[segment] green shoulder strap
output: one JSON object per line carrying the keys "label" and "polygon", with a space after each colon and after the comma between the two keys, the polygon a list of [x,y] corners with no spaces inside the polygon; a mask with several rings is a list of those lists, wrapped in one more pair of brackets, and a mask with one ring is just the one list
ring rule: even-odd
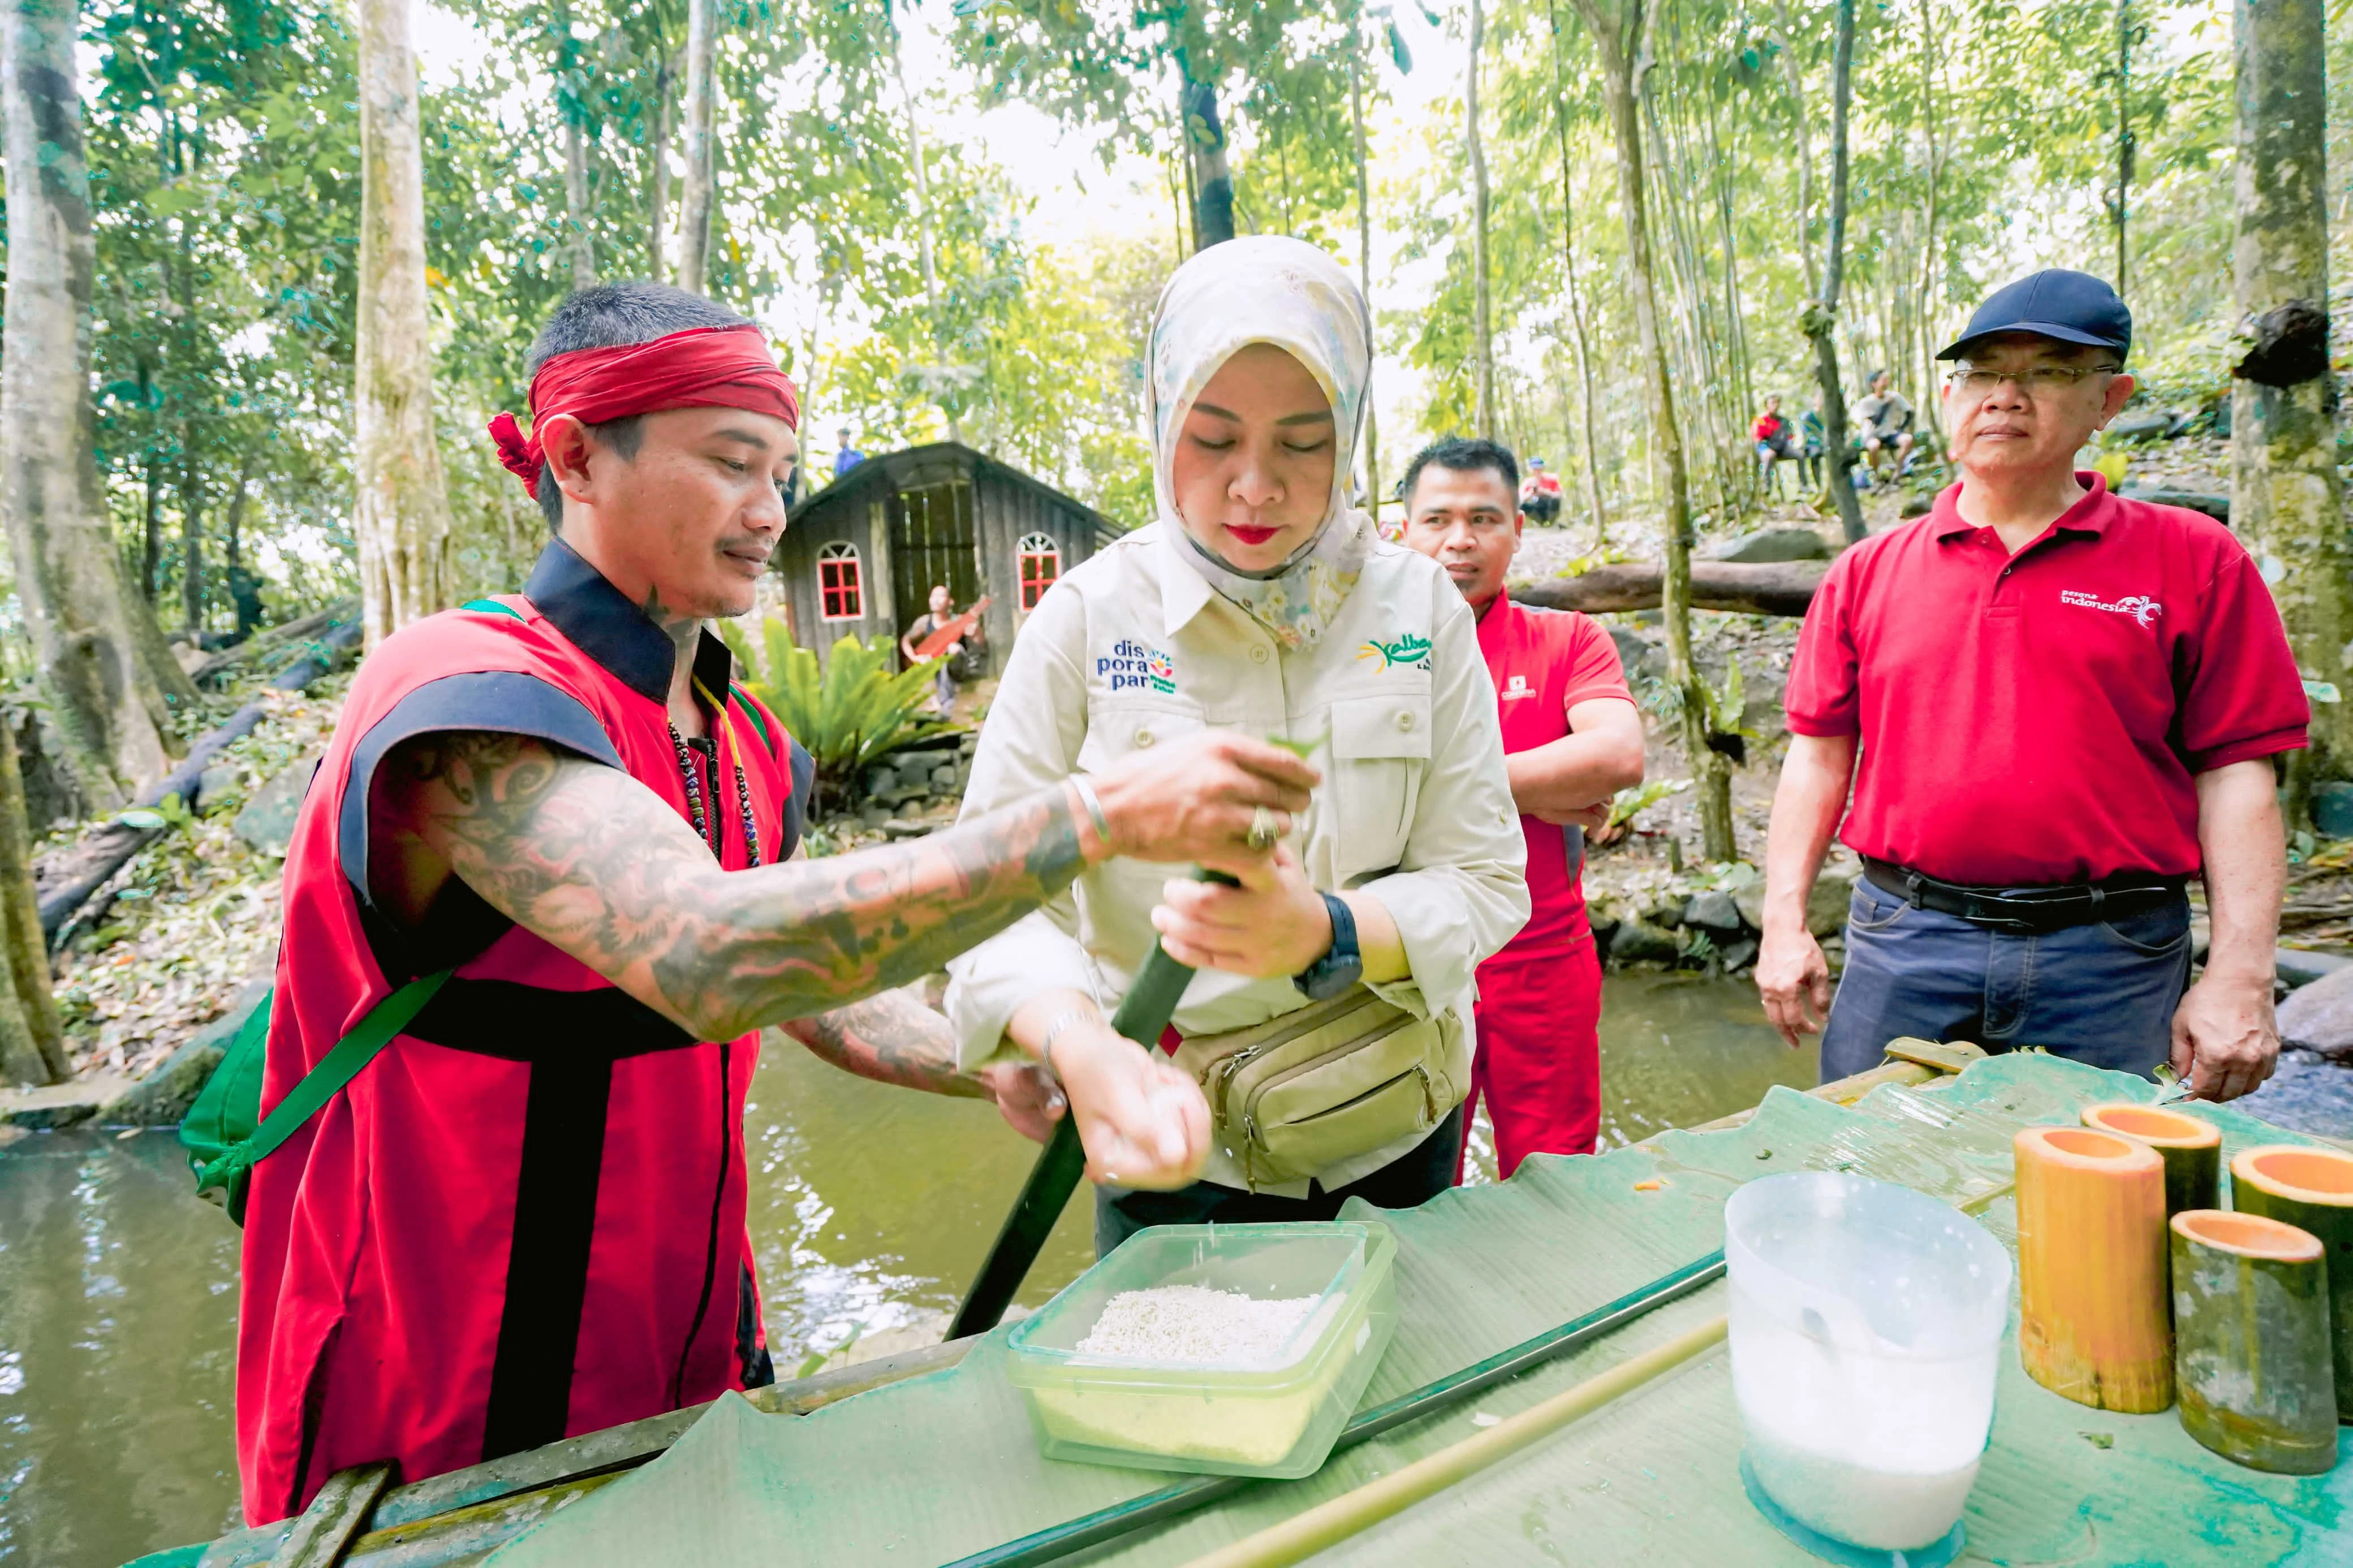
{"label": "green shoulder strap", "polygon": [[773,753],[776,751],[776,738],[763,711],[740,683],[730,682],[729,689],[741,705],[745,715],[757,732],[763,744]]}
{"label": "green shoulder strap", "polygon": [[[234,1143],[197,1173],[197,1188],[235,1191],[254,1164],[269,1155],[352,1080],[415,1016],[450,977],[446,970],[414,980],[389,994],[262,1118],[250,1137]],[[258,1010],[261,1030],[267,1031],[267,1007]],[[256,1025],[249,1019],[242,1034],[252,1032]]]}
{"label": "green shoulder strap", "polygon": [[502,615],[520,620],[526,618],[520,612],[499,600],[481,598],[468,602],[460,607],[470,612]]}

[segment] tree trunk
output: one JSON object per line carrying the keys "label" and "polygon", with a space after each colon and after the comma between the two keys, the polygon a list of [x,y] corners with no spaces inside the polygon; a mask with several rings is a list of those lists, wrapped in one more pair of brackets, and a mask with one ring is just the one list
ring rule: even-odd
{"label": "tree trunk", "polygon": [[433,414],[433,372],[427,297],[417,68],[409,32],[409,0],[358,0],[358,65],[363,173],[355,372],[354,514],[367,646],[371,648],[400,626],[446,607],[445,570],[450,517]]}
{"label": "tree trunk", "polygon": [[1466,80],[1467,134],[1472,184],[1472,346],[1475,397],[1474,433],[1482,438],[1493,438],[1495,408],[1491,283],[1489,274],[1489,186],[1480,124],[1479,91],[1484,22],[1483,0],[1470,0],[1469,56]]}
{"label": "tree trunk", "polygon": [[179,490],[182,514],[183,617],[185,629],[192,635],[203,631],[206,593],[203,521],[205,504],[202,472],[193,455],[193,441],[185,442]]}
{"label": "tree trunk", "polygon": [[1608,517],[1599,473],[1599,454],[1593,410],[1594,387],[1588,331],[1576,266],[1572,165],[1565,99],[1558,92],[1565,81],[1560,52],[1560,26],[1556,7],[1547,7],[1552,29],[1551,46],[1556,129],[1560,149],[1563,210],[1562,241],[1565,288],[1581,387],[1580,409],[1583,433],[1583,458],[1589,509],[1594,525],[1594,551],[1597,554],[1605,547],[1608,534]]}
{"label": "tree trunk", "polygon": [[1178,60],[1182,79],[1180,103],[1195,195],[1195,241],[1198,251],[1235,237],[1234,198],[1228,156],[1227,137],[1221,123],[1215,84],[1194,80],[1184,58]]}
{"label": "tree trunk", "polygon": [[0,518],[11,542],[20,605],[67,760],[87,798],[102,812],[117,809],[135,788],[161,777],[169,766],[163,732],[167,710],[137,632],[129,590],[103,506],[95,462],[89,374],[94,247],[75,57],[76,11],[30,0],[9,0],[0,7],[0,118],[4,118],[8,241],[5,336],[0,342]]}
{"label": "tree trunk", "polygon": [[1801,311],[1800,325],[1813,344],[1821,398],[1825,441],[1825,476],[1848,541],[1857,542],[1866,533],[1847,460],[1848,418],[1835,335],[1843,276],[1843,241],[1848,202],[1848,127],[1854,25],[1854,0],[1838,0],[1836,40],[1833,61],[1832,169],[1829,233],[1820,293]]}
{"label": "tree trunk", "polygon": [[1934,295],[1944,155],[1938,130],[1940,117],[1936,106],[1943,101],[1934,65],[1938,58],[1933,0],[1921,0],[1921,76],[1923,119],[1929,148],[1924,237],[1918,289],[1917,332],[1923,396],[1919,399],[1934,450],[1942,457],[1946,436],[1941,424],[1941,401],[1931,390],[1936,384],[1936,342],[1929,303]]}
{"label": "tree trunk", "polygon": [[[911,172],[914,185],[919,257],[924,289],[934,358],[943,359],[939,289],[936,268],[934,212],[929,187],[927,163],[913,95],[904,75],[901,35],[894,16],[886,16],[885,25],[890,33],[892,69],[902,100]],[[934,400],[946,421],[951,440],[963,442],[958,415],[947,398],[945,380]]]}
{"label": "tree trunk", "polygon": [[[1360,6],[1357,26],[1352,28],[1350,60],[1350,87],[1361,289],[1366,300],[1369,327],[1372,309],[1368,163],[1362,100],[1362,46]],[[1377,422],[1372,383],[1368,374],[1364,407],[1364,451],[1368,510],[1377,524],[1382,498]]]}
{"label": "tree trunk", "polygon": [[670,275],[664,235],[670,200],[669,151],[671,135],[671,92],[672,61],[667,51],[658,60],[655,89],[656,105],[650,153],[648,227],[649,276],[657,280],[667,280]]}
{"label": "tree trunk", "polygon": [[[1701,561],[1691,563],[1689,605],[1695,609],[1802,618],[1828,567],[1824,562],[1748,563]],[[1560,610],[1577,610],[1588,614],[1641,611],[1662,605],[1665,571],[1659,563],[1623,563],[1599,566],[1575,576],[1549,578],[1512,589],[1514,601]]]}
{"label": "tree trunk", "polygon": [[597,280],[586,139],[576,108],[565,110],[565,187],[568,219],[572,231],[569,243],[571,281],[575,289],[589,287]]}
{"label": "tree trunk", "polygon": [[2242,316],[2232,412],[2232,524],[2255,553],[2274,591],[2314,702],[2309,750],[2290,754],[2290,805],[2302,818],[2314,784],[2353,773],[2353,703],[2344,699],[2353,670],[2345,650],[2353,632],[2353,564],[2337,479],[2334,384],[2330,374],[2326,208],[2325,9],[2321,0],[2236,0],[2236,299]]}
{"label": "tree trunk", "polygon": [[47,1081],[61,1082],[71,1076],[71,1066],[54,995],[52,975],[32,871],[31,837],[18,754],[10,725],[0,721],[0,938],[6,945],[6,963],[0,969],[6,986],[0,997],[0,1033],[13,1036],[20,1028],[47,1072]]}
{"label": "tree trunk", "polygon": [[2129,68],[2133,35],[2129,0],[2116,0],[2116,186],[2112,210],[2116,246],[2116,289],[2120,299],[2126,297],[2127,272],[2127,226],[2130,189],[2134,174],[2137,146],[2131,118],[2129,93]]}
{"label": "tree trunk", "polygon": [[159,594],[163,546],[162,498],[162,462],[152,443],[145,458],[142,555],[142,592],[151,605]]}
{"label": "tree trunk", "polygon": [[685,171],[681,209],[677,282],[680,287],[701,293],[707,286],[709,245],[714,196],[717,0],[689,0],[684,142]]}
{"label": "tree trunk", "polygon": [[1802,65],[1796,49],[1796,38],[1787,0],[1775,0],[1780,42],[1794,118],[1799,185],[1796,216],[1806,286],[1810,297],[1819,293],[1820,279],[1813,254],[1811,231],[1812,173],[1810,124]]}
{"label": "tree trunk", "polygon": [[1665,342],[1658,319],[1657,293],[1646,217],[1639,72],[1647,71],[1649,13],[1644,0],[1625,0],[1623,28],[1600,0],[1574,0],[1592,33],[1602,68],[1605,105],[1616,136],[1620,201],[1626,225],[1632,304],[1651,409],[1654,444],[1667,479],[1662,601],[1668,657],[1668,683],[1679,693],[1679,728],[1687,763],[1699,781],[1699,802],[1705,857],[1713,861],[1730,861],[1736,855],[1725,760],[1706,746],[1708,699],[1693,663],[1690,631],[1692,523],[1687,474]]}

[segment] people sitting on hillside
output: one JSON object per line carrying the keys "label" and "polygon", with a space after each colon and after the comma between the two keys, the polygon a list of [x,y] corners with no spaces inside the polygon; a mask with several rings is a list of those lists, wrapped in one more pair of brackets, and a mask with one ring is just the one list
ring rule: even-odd
{"label": "people sitting on hillside", "polygon": [[1800,475],[1810,493],[1818,493],[1823,485],[1823,459],[1827,450],[1826,427],[1818,395],[1815,404],[1801,416],[1799,426]]}
{"label": "people sitting on hillside", "polygon": [[1887,369],[1873,371],[1867,394],[1853,407],[1861,454],[1874,480],[1887,477],[1886,465],[1892,461],[1894,477],[1899,478],[1908,471],[1915,437],[1911,431],[1915,411],[1906,399],[1891,390],[1892,374]]}
{"label": "people sitting on hillside", "polygon": [[1563,489],[1557,476],[1548,470],[1542,458],[1531,458],[1529,471],[1521,486],[1519,509],[1525,518],[1542,526],[1557,521],[1562,506]]}
{"label": "people sitting on hillside", "polygon": [[1796,428],[1779,412],[1781,400],[1778,395],[1768,395],[1765,400],[1763,411],[1754,424],[1752,433],[1761,481],[1767,489],[1773,484],[1776,463],[1780,460],[1798,460],[1800,456],[1798,447]]}

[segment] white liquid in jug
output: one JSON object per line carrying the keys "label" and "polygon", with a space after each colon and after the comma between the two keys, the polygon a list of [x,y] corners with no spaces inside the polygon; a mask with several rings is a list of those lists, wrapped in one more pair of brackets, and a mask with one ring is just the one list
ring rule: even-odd
{"label": "white liquid in jug", "polygon": [[1977,1458],[1942,1474],[1907,1474],[1867,1468],[1774,1441],[1752,1428],[1746,1454],[1759,1484],[1787,1513],[1817,1532],[1854,1545],[1893,1551],[1917,1550],[1943,1538],[1958,1517],[1980,1465]]}

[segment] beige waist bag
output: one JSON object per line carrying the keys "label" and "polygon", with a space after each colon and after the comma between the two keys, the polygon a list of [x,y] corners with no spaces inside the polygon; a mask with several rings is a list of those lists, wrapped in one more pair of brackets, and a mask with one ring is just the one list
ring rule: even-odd
{"label": "beige waist bag", "polygon": [[1198,1079],[1208,1100],[1221,1148],[1241,1167],[1250,1186],[1304,1179],[1340,1162],[1433,1128],[1467,1093],[1471,1061],[1461,1025],[1451,1014],[1423,1020],[1359,986],[1330,1001],[1312,1005],[1250,1028],[1186,1038],[1175,1055],[1175,1063]]}

